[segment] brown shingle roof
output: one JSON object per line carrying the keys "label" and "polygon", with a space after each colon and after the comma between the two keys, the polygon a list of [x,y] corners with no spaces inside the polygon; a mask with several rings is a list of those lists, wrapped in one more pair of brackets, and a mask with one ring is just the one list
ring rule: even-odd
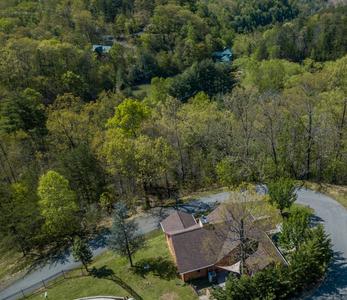
{"label": "brown shingle roof", "polygon": [[180,273],[185,273],[193,270],[197,270],[214,264],[216,259],[216,253],[213,251],[211,251],[211,245],[215,245],[216,249],[220,248],[223,244],[223,241],[219,239],[212,231],[207,229],[203,227],[198,227],[200,228],[193,230],[184,232],[172,236],[172,242],[174,249],[178,271]]}
{"label": "brown shingle roof", "polygon": [[175,212],[170,215],[160,223],[162,227],[164,232],[169,234],[173,232],[178,232],[185,229],[197,224],[194,217],[190,214],[184,212],[178,211],[176,212]]}
{"label": "brown shingle roof", "polygon": [[215,264],[228,254],[239,245],[239,242],[231,236],[233,233],[228,233],[228,240],[226,237],[225,227],[218,225],[219,226],[210,225],[206,225],[203,227],[192,227],[186,230],[171,236],[173,246],[175,254],[177,266],[179,273],[184,273],[204,268]]}
{"label": "brown shingle roof", "polygon": [[[234,250],[238,247],[240,243],[235,233],[229,230],[227,226],[221,222],[220,213],[221,212],[218,208],[207,217],[211,224],[206,224],[202,227],[197,224],[193,216],[182,212],[177,212],[171,215],[161,223],[163,230],[171,236],[173,248],[179,273],[187,273],[196,270],[202,269],[216,264],[229,255]],[[246,263],[251,270],[262,269],[273,262],[277,262],[287,264],[275,246],[263,230],[252,227],[249,228],[248,237],[255,240],[259,241],[259,246],[257,251],[247,259]]]}

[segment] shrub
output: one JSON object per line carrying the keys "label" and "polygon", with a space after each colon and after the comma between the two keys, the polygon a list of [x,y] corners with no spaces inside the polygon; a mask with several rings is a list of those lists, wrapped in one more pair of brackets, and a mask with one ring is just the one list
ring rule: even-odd
{"label": "shrub", "polygon": [[289,266],[275,265],[257,273],[252,277],[244,275],[239,279],[231,275],[227,282],[225,290],[218,288],[213,292],[213,296],[218,300],[276,299],[287,299],[297,294],[319,280],[325,273],[332,257],[331,243],[329,238],[324,231],[323,227],[320,225],[315,228],[308,230],[306,239],[293,254],[291,257]]}

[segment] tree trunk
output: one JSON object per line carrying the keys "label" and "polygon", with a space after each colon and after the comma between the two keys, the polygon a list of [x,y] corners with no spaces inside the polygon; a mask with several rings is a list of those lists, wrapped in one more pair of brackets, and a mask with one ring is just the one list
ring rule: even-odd
{"label": "tree trunk", "polygon": [[166,171],[165,173],[165,177],[166,185],[167,195],[170,200],[171,197],[170,186],[168,178],[168,175]]}
{"label": "tree trunk", "polygon": [[183,157],[182,151],[179,138],[178,136],[177,129],[176,130],[176,139],[179,152],[180,160],[180,164],[182,175],[182,181],[184,184],[185,180],[185,176],[186,178],[184,166]]}
{"label": "tree trunk", "polygon": [[240,230],[240,274],[243,275],[245,270],[244,271],[245,267],[244,265],[245,263],[245,257],[244,248],[245,244],[244,231],[244,223],[243,219],[241,219]]}
{"label": "tree trunk", "polygon": [[119,175],[119,179],[118,179],[120,190],[120,194],[123,195],[126,193],[124,186],[122,177],[120,176],[122,175]]}
{"label": "tree trunk", "polygon": [[340,157],[341,152],[341,148],[343,137],[343,129],[345,124],[345,120],[347,111],[347,97],[344,101],[343,111],[342,113],[341,120],[339,128],[338,137],[339,135],[337,150],[336,155],[336,159],[339,159]]}
{"label": "tree trunk", "polygon": [[13,226],[12,225],[10,229],[12,233],[16,238],[16,240],[20,249],[22,253],[23,257],[27,257],[26,256],[28,253],[28,251],[22,241],[25,239],[23,239],[19,236],[18,235],[17,229]]}
{"label": "tree trunk", "polygon": [[133,264],[132,258],[129,246],[129,244],[126,232],[124,232],[124,234],[126,245],[126,249],[129,261],[131,267],[134,267]]}
{"label": "tree trunk", "polygon": [[312,143],[312,121],[313,123],[312,116],[312,111],[310,111],[309,114],[308,134],[307,148],[306,159],[306,178],[307,180],[310,178],[311,172],[311,161]]}
{"label": "tree trunk", "polygon": [[148,190],[147,185],[145,181],[143,181],[143,185],[145,200],[145,205],[146,209],[150,209],[151,207],[149,198],[147,194]]}
{"label": "tree trunk", "polygon": [[17,178],[16,177],[14,171],[10,162],[7,156],[7,154],[2,144],[0,142],[0,148],[3,154],[5,162],[6,162],[10,171],[10,174],[12,178],[13,182],[17,182]]}
{"label": "tree trunk", "polygon": [[274,163],[275,163],[276,170],[276,174],[277,176],[278,168],[278,162],[276,146],[274,134],[273,123],[272,119],[269,115],[268,118],[270,125],[270,139],[272,154]]}
{"label": "tree trunk", "polygon": [[280,213],[282,217],[283,218],[284,218],[283,211],[283,209],[280,209]]}
{"label": "tree trunk", "polygon": [[88,265],[84,262],[82,260],[82,263],[85,269],[88,274],[90,273],[89,270]]}
{"label": "tree trunk", "polygon": [[[346,114],[347,110],[347,97],[344,101],[343,110],[340,123],[338,130],[338,139],[336,147],[336,151],[335,160],[338,161],[341,157],[341,150],[343,138],[343,131],[345,123]],[[333,176],[332,180],[336,185],[337,181],[336,167],[334,173],[333,171]]]}
{"label": "tree trunk", "polygon": [[[6,172],[4,164],[1,159],[1,156],[0,158],[0,168],[2,173],[5,174]],[[7,176],[5,176],[5,178],[6,182],[10,185],[12,183],[10,178]]]}

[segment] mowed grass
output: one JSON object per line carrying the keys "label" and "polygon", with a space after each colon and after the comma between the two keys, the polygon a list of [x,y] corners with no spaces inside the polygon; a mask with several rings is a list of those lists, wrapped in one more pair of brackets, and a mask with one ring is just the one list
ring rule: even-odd
{"label": "mowed grass", "polygon": [[[62,300],[67,300],[81,297],[101,295],[122,296],[132,297],[136,299],[158,299],[162,300],[197,299],[197,297],[193,290],[189,285],[185,284],[176,276],[172,259],[167,247],[164,235],[160,232],[155,232],[148,237],[146,247],[134,255],[134,263],[137,264],[137,268],[133,269],[129,267],[128,260],[108,251],[97,257],[91,267],[94,267],[99,270],[100,276],[87,276],[61,280],[47,289],[49,299]],[[42,299],[43,291],[31,297],[29,299]],[[78,276],[81,271],[77,270],[68,275]],[[148,264],[152,267],[147,271],[143,266]]]}
{"label": "mowed grass", "polygon": [[309,182],[305,182],[305,186],[311,189],[327,195],[331,197],[337,201],[341,204],[346,208],[347,208],[347,186],[343,186],[328,184],[324,184]]}

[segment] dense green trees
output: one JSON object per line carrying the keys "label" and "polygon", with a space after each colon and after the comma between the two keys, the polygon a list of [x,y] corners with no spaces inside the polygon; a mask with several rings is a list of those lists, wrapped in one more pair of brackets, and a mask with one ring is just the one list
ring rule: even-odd
{"label": "dense green trees", "polygon": [[71,187],[76,191],[80,206],[82,208],[87,204],[95,203],[102,193],[105,183],[105,172],[96,157],[88,146],[89,145],[81,144],[68,151],[64,151],[58,155],[57,169],[68,179]]}
{"label": "dense green trees", "polygon": [[[317,12],[324,2],[268,0],[260,1],[174,1],[168,2],[140,1],[19,1],[3,0],[0,4],[0,187],[1,234],[11,246],[25,252],[48,249],[57,239],[52,235],[61,235],[62,240],[71,242],[76,233],[86,238],[95,232],[101,212],[112,213],[113,204],[122,199],[133,209],[161,204],[162,199],[175,195],[180,190],[194,190],[217,183],[230,186],[245,182],[267,182],[280,177],[315,180],[343,184],[347,182],[346,115],[347,62],[345,36],[345,7],[331,8]],[[231,46],[236,58],[230,65],[211,60],[212,52]],[[92,44],[113,44],[109,53],[97,54],[92,52]],[[134,85],[149,83],[146,95],[136,95]],[[71,231],[60,226],[66,216],[76,227]],[[60,220],[54,211],[61,209],[68,212]],[[42,184],[60,190],[54,196]],[[49,182],[45,179],[52,171],[54,175]],[[23,203],[28,203],[27,210],[23,211]]]}
{"label": "dense green trees", "polygon": [[207,57],[215,47],[213,38],[207,39],[209,33],[209,29],[205,21],[200,17],[188,9],[179,5],[168,4],[166,5],[160,5],[155,8],[153,15],[146,31],[141,37],[143,47],[149,50],[155,55],[160,74],[164,76],[175,75],[177,71],[181,71],[190,66],[195,62],[198,62]]}
{"label": "dense green trees", "polygon": [[42,223],[42,219],[38,212],[37,201],[37,197],[33,191],[29,188],[25,182],[14,183],[8,187],[4,186],[0,186],[0,191],[1,201],[0,206],[1,210],[0,219],[0,231],[3,237],[7,238],[7,242],[10,247],[18,248],[22,253],[24,255],[28,254],[36,246],[40,232],[40,228]]}
{"label": "dense green trees", "polygon": [[114,117],[108,120],[107,127],[112,128],[119,128],[123,131],[125,135],[136,137],[138,131],[140,127],[142,122],[149,116],[150,112],[148,108],[141,102],[130,99],[125,99],[121,104],[116,107]]}
{"label": "dense green trees", "polygon": [[30,89],[26,89],[19,94],[7,95],[1,103],[0,110],[1,117],[0,130],[6,132],[15,132],[21,130],[32,135],[36,138],[42,137],[47,131],[45,126],[46,116],[44,106],[42,103],[42,96],[34,90]]}
{"label": "dense green trees", "polygon": [[306,19],[298,18],[291,22],[278,25],[258,35],[253,35],[248,39],[237,39],[235,46],[237,50],[235,55],[243,55],[253,51],[255,57],[260,60],[265,59],[278,58],[293,61],[302,61],[307,58],[319,61],[334,60],[341,57],[345,54],[347,45],[346,34],[347,29],[346,20],[346,7],[342,8],[327,10]]}
{"label": "dense green trees", "polygon": [[238,32],[244,32],[251,31],[258,27],[263,26],[274,23],[292,19],[298,14],[298,10],[293,1],[280,0],[280,1],[273,0],[261,1],[236,1],[237,5],[233,17],[234,17],[232,23],[234,29]]}
{"label": "dense green trees", "polygon": [[194,64],[188,69],[186,71],[170,80],[169,81],[169,94],[174,97],[180,100],[185,100],[190,98],[200,91],[202,91],[211,96],[218,94],[218,93],[223,94],[230,90],[234,82],[231,72],[231,69],[229,65],[223,64],[213,63],[212,60],[205,60]]}

